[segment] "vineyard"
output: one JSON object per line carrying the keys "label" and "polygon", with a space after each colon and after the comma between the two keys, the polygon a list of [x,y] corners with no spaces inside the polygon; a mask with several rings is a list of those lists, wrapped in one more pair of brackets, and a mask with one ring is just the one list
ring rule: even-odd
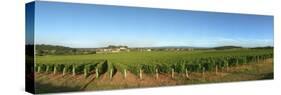
{"label": "vineyard", "polygon": [[143,78],[143,74],[156,76],[154,78],[158,79],[159,74],[170,74],[170,77],[174,77],[176,73],[182,73],[186,78],[193,77],[188,75],[191,73],[202,73],[202,76],[204,76],[204,72],[208,72],[209,71],[217,73],[219,71],[223,71],[227,72],[230,67],[232,67],[247,64],[256,64],[266,60],[266,59],[273,58],[273,49],[239,49],[237,50],[220,50],[192,51],[178,52],[174,51],[142,52],[130,52],[107,54],[78,55],[63,55],[57,56],[53,55],[43,56],[37,56],[34,70],[38,73],[47,73],[60,74],[64,75],[67,74],[78,75],[82,75],[86,78],[90,75],[94,74],[98,79],[102,74],[107,74],[110,79],[118,72],[121,72],[124,78],[126,78],[128,72],[132,73],[137,76],[141,79]]}

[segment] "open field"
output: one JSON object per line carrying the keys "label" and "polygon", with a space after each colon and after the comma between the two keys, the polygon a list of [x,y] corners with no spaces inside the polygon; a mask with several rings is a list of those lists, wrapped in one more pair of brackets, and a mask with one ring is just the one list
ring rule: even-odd
{"label": "open field", "polygon": [[116,89],[125,88],[148,87],[178,85],[191,84],[210,83],[225,82],[251,80],[273,79],[273,49],[234,49],[232,50],[215,50],[193,51],[183,51],[179,52],[175,51],[167,51],[135,52],[126,52],[107,54],[76,55],[57,55],[37,56],[36,59],[35,73],[36,93],[69,91],[92,90]]}

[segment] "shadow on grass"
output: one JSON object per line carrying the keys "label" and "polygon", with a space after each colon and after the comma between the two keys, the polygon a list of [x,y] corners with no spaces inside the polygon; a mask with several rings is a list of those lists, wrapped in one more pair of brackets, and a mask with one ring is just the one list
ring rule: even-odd
{"label": "shadow on grass", "polygon": [[35,92],[36,94],[45,93],[53,93],[66,92],[70,92],[81,91],[81,89],[80,89],[81,87],[72,87],[60,86],[56,86],[49,84],[44,84],[37,82],[35,82]]}
{"label": "shadow on grass", "polygon": [[265,80],[270,79],[274,79],[274,73],[272,72],[273,73],[268,73],[264,75],[265,76],[259,79],[260,80]]}

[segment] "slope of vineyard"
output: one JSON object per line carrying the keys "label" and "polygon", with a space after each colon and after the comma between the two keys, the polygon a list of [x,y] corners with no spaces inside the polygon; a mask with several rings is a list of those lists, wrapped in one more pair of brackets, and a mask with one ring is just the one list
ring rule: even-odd
{"label": "slope of vineyard", "polygon": [[254,80],[273,79],[273,66],[272,59],[268,59],[258,64],[249,64],[241,65],[229,68],[228,72],[220,70],[217,75],[215,72],[205,72],[205,77],[203,78],[201,73],[195,72],[189,74],[190,78],[185,78],[181,73],[176,73],[174,79],[172,79],[170,74],[160,73],[159,75],[159,79],[156,79],[155,76],[144,74],[142,81],[138,77],[138,76],[128,72],[126,78],[118,71],[111,80],[108,73],[101,75],[100,78],[96,78],[94,73],[85,78],[83,74],[79,74],[74,76],[70,73],[65,75],[59,74],[61,73],[56,74],[48,73],[36,73],[36,79],[35,83],[36,87],[36,93],[49,93],[65,91],[69,92],[70,91],[91,91],[98,90],[115,89],[128,88],[151,87],[166,86],[179,85],[198,84],[207,83],[228,82],[245,81]]}
{"label": "slope of vineyard", "polygon": [[[231,49],[227,50],[209,50],[187,51],[162,51],[140,52],[125,52],[106,54],[75,55],[56,55],[36,56],[35,60],[36,64],[34,69],[35,73],[35,80],[37,85],[44,85],[41,83],[48,83],[56,85],[59,87],[70,88],[65,91],[86,90],[111,89],[116,88],[148,87],[153,86],[187,84],[210,83],[216,82],[239,81],[246,80],[269,79],[273,79],[273,49]],[[38,88],[38,92],[44,92],[45,88]],[[71,88],[72,82],[78,87]],[[47,88],[46,92],[50,91],[51,88]],[[58,81],[51,81],[56,80]]]}
{"label": "slope of vineyard", "polygon": [[[244,49],[240,49],[236,50],[204,51],[180,52],[169,51],[149,52],[130,52],[107,54],[103,54],[81,55],[65,55],[61,56],[57,55],[39,56],[36,57],[36,70],[37,72],[40,66],[40,71],[44,70],[45,71],[51,71],[55,72],[54,70],[61,72],[72,72],[76,71],[81,73],[85,71],[91,72],[92,71],[98,71],[93,68],[99,68],[99,71],[104,73],[112,69],[115,73],[117,70],[124,73],[125,69],[137,75],[141,71],[145,73],[154,73],[158,72],[160,73],[177,72],[179,73],[187,71],[192,72],[199,72],[203,70],[213,70],[216,68],[220,69],[241,64],[246,64],[250,62],[254,61],[258,62],[268,58],[273,58],[273,53],[272,49],[250,49],[252,50]],[[106,67],[99,66],[98,63],[102,64],[102,63],[106,64]]]}

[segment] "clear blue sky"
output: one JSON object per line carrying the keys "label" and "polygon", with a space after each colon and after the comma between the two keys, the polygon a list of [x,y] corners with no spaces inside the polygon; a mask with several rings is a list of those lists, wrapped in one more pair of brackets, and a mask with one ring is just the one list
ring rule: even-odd
{"label": "clear blue sky", "polygon": [[253,15],[231,14],[219,13],[203,12],[176,10],[159,9],[151,8],[142,8],[110,6],[83,4],[65,3],[43,2],[38,2],[37,0],[35,10],[35,39],[36,44],[43,44],[62,45],[72,47],[104,47],[110,45],[126,45],[130,47],[143,47],[166,46],[185,46],[208,47],[231,45],[248,47],[265,46],[273,46],[273,16]]}

